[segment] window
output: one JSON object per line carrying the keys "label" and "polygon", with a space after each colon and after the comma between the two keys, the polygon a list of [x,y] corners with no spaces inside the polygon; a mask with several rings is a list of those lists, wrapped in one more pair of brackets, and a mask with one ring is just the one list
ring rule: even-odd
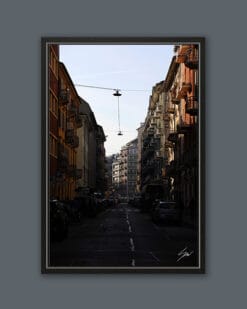
{"label": "window", "polygon": [[58,101],[56,97],[55,96],[51,90],[49,93],[49,108],[52,113],[57,117],[58,117]]}
{"label": "window", "polygon": [[57,140],[54,136],[50,134],[49,139],[49,152],[52,156],[57,157]]}
{"label": "window", "polygon": [[53,50],[50,47],[50,53],[49,57],[50,55],[49,62],[50,68],[51,68],[56,77],[58,77],[58,60]]}

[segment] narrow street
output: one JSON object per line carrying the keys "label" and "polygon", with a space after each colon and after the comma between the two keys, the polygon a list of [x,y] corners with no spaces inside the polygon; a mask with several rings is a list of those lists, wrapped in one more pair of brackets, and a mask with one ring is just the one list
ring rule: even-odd
{"label": "narrow street", "polygon": [[187,227],[163,226],[159,226],[153,223],[148,213],[141,213],[139,209],[134,208],[125,203],[121,203],[115,207],[106,210],[94,218],[85,218],[81,224],[70,226],[68,237],[61,242],[57,242],[51,243],[50,254],[50,265],[58,267],[60,266],[93,267],[158,267],[167,266],[165,267],[197,266],[197,255],[198,249],[196,237],[196,232]]}

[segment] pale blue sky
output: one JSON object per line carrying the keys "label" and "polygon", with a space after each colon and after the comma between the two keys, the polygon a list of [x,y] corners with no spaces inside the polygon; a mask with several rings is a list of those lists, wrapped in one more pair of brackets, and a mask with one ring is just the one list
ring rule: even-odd
{"label": "pale blue sky", "polygon": [[[119,98],[121,130],[123,131],[123,136],[118,136],[117,97],[113,96],[113,91],[109,90],[94,89],[82,87],[76,87],[78,94],[82,97],[89,103],[98,123],[103,126],[105,134],[108,136],[105,145],[107,155],[119,152],[121,147],[131,140],[137,137],[137,132],[136,130],[145,119],[152,87],[157,83],[165,79],[173,54],[173,46],[169,45],[60,45],[60,59],[65,65],[69,73],[74,84],[79,84],[121,89],[122,96]],[[142,92],[128,91],[124,91],[124,89],[136,90],[148,90]]]}

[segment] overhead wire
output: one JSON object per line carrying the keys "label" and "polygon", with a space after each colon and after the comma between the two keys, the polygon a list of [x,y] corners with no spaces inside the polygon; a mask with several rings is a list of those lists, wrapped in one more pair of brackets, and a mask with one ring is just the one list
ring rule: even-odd
{"label": "overhead wire", "polygon": [[92,88],[97,89],[107,90],[118,91],[116,90],[121,91],[125,91],[129,92],[127,91],[140,92],[148,92],[151,90],[139,89],[125,89],[115,88],[103,87],[91,85],[75,84],[75,86],[80,87]]}

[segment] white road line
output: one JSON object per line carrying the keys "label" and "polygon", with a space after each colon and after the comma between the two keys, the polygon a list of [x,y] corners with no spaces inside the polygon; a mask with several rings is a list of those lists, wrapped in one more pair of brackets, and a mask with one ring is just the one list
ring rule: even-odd
{"label": "white road line", "polygon": [[149,252],[152,257],[157,261],[160,262],[160,260],[151,252]]}
{"label": "white road line", "polygon": [[135,248],[133,238],[130,238],[131,251],[135,251]]}
{"label": "white road line", "polygon": [[135,261],[136,260],[132,259],[132,264],[133,268],[135,265]]}
{"label": "white road line", "polygon": [[130,224],[129,227],[129,233],[132,233],[132,230]]}
{"label": "white road line", "polygon": [[128,219],[126,221],[128,225],[129,227],[130,225],[130,223]]}

